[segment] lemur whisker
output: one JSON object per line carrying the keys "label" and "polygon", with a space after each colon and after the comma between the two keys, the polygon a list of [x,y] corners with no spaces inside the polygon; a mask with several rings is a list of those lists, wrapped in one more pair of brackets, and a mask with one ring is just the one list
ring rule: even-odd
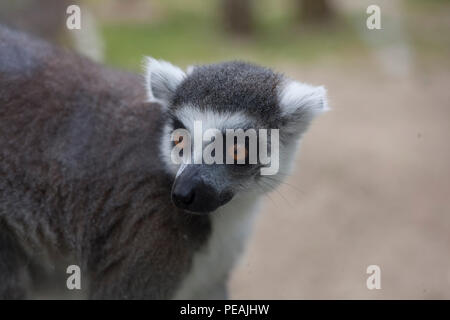
{"label": "lemur whisker", "polygon": [[274,181],[278,183],[280,183],[280,185],[285,185],[291,188],[295,191],[300,193],[300,194],[304,195],[304,191],[300,190],[298,186],[293,185],[287,182],[280,180],[277,179],[271,176],[263,176],[265,177],[261,179],[266,179]]}
{"label": "lemur whisker", "polygon": [[292,203],[277,190],[275,186],[271,185],[268,181],[260,180],[260,182],[262,182],[269,186],[271,189],[272,190],[276,192],[283,200],[287,202],[290,207],[293,207]]}
{"label": "lemur whisker", "polygon": [[270,191],[265,190],[262,185],[260,185],[257,181],[256,185],[262,190],[264,196],[268,197],[270,201],[271,201],[274,206],[277,206],[276,202],[273,199],[270,195]]}

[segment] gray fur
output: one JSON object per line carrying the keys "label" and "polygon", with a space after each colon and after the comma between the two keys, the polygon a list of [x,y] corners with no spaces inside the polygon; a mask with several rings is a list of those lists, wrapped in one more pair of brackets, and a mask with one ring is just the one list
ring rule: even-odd
{"label": "gray fur", "polygon": [[277,89],[283,78],[280,74],[275,73],[269,69],[244,62],[234,61],[195,67],[185,80],[179,85],[173,97],[172,104],[175,110],[187,104],[191,104],[196,106],[203,110],[208,109],[218,112],[228,112],[232,113],[241,111],[263,122],[266,127],[271,127],[277,119],[273,118],[280,113],[278,102]]}

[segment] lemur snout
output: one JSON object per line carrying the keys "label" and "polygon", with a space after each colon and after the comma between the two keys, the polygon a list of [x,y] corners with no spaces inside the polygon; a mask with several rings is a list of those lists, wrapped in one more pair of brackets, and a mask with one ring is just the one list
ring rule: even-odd
{"label": "lemur snout", "polygon": [[171,198],[173,202],[177,207],[191,212],[200,213],[205,213],[212,212],[232,199],[233,196],[231,192],[219,192],[211,185],[204,181],[195,165],[191,168],[187,168],[176,178],[172,188]]}

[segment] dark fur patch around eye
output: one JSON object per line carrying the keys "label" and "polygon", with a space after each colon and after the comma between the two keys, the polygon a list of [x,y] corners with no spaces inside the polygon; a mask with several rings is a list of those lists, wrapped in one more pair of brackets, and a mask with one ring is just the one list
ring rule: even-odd
{"label": "dark fur patch around eye", "polygon": [[185,129],[185,127],[183,123],[177,118],[172,118],[173,130],[180,129]]}

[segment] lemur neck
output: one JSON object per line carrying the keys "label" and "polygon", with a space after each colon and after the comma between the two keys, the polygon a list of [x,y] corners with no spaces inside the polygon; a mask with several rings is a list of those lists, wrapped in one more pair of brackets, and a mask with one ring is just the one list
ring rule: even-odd
{"label": "lemur neck", "polygon": [[248,194],[234,199],[211,214],[211,218],[212,228],[210,237],[205,245],[194,256],[191,269],[174,296],[175,299],[204,299],[213,297],[218,298],[225,298],[217,294],[217,287],[222,288],[227,282],[230,273],[244,249],[246,241],[250,233],[260,200],[261,196]]}

